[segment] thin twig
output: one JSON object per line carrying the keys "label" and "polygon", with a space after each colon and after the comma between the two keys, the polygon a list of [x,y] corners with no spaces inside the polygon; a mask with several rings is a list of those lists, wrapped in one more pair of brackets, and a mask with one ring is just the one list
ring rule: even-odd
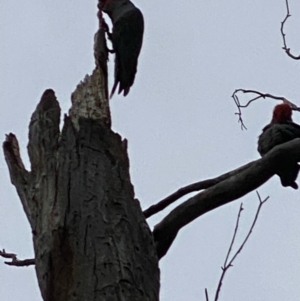
{"label": "thin twig", "polygon": [[222,273],[216,290],[215,299],[214,299],[215,301],[218,300],[222,284],[223,280],[225,276],[226,270],[231,266],[227,264],[228,260],[228,259],[232,250],[233,245],[235,241],[236,235],[238,230],[241,213],[243,209],[243,204],[241,203],[238,213],[236,224],[233,236],[224,262],[224,266],[222,268]]}
{"label": "thin twig", "polygon": [[287,20],[291,16],[289,8],[289,4],[288,0],[286,0],[286,15],[284,19],[281,23],[281,27],[280,29],[283,41],[284,46],[282,48],[287,54],[290,57],[296,60],[300,60],[300,55],[298,56],[296,56],[292,54],[291,55],[290,48],[287,47],[286,36],[286,34],[284,32],[284,27]]}
{"label": "thin twig", "polygon": [[267,197],[263,200],[261,200],[261,198],[257,190],[256,192],[259,199],[259,205],[254,219],[250,229],[245,239],[238,250],[237,251],[229,263],[229,265],[232,265],[233,262],[237,256],[241,251],[245,245],[251,234],[253,230],[256,223],[258,217],[263,204],[269,199],[269,196]]}
{"label": "thin twig", "polygon": [[0,249],[0,255],[1,257],[11,259],[11,261],[9,262],[5,262],[5,264],[12,266],[16,266],[21,267],[25,266],[34,265],[35,263],[35,259],[30,259],[20,260],[18,259],[16,254],[12,253],[7,253],[4,248],[2,251]]}
{"label": "thin twig", "polygon": [[[292,108],[292,109],[296,111],[300,111],[300,107],[299,107],[295,104],[284,97],[283,96],[279,96],[273,95],[269,93],[263,93],[255,90],[243,89],[236,89],[232,95],[232,99],[233,98],[235,103],[238,110],[239,111],[234,114],[238,115],[238,121],[241,125],[241,129],[247,129],[243,121],[242,116],[242,109],[247,107],[253,102],[261,98],[266,99],[264,98],[269,98],[282,101],[289,104]],[[241,104],[238,94],[240,92],[241,92],[245,94],[254,94],[255,96],[249,100],[245,105]]]}
{"label": "thin twig", "polygon": [[4,258],[14,259],[17,258],[17,255],[13,253],[7,253],[4,248],[2,251],[0,249],[0,256]]}
{"label": "thin twig", "polygon": [[241,205],[239,209],[236,225],[233,236],[224,264],[219,282],[217,287],[214,301],[217,301],[219,297],[223,280],[228,269],[233,266],[233,262],[240,253],[248,240],[253,230],[256,223],[263,204],[269,199],[269,196],[263,200],[261,199],[260,194],[256,191],[259,201],[259,205],[256,212],[253,222],[247,235],[242,243],[231,259],[228,261],[235,240],[239,225],[240,217],[241,213],[243,209],[242,204]]}
{"label": "thin twig", "polygon": [[241,203],[240,206],[237,218],[237,220],[234,232],[230,246],[228,250],[228,252],[224,262],[224,267],[227,266],[228,259],[232,250],[233,245],[235,241],[236,236],[238,229],[240,219],[241,215],[241,213],[244,209],[243,208],[243,203]]}
{"label": "thin twig", "polygon": [[207,288],[205,288],[205,291],[206,301],[209,301],[209,298]]}
{"label": "thin twig", "polygon": [[241,123],[241,129],[244,130],[242,129],[247,129],[243,121],[242,117],[241,106],[238,96],[236,94],[237,91],[235,91],[232,96],[234,100],[237,107],[238,111],[239,112],[235,113],[239,117],[238,122]]}

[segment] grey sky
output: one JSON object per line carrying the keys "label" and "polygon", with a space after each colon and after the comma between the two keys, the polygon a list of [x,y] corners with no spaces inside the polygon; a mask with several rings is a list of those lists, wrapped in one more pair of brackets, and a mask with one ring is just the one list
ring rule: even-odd
{"label": "grey sky", "polygon": [[[153,1],[136,0],[135,4],[143,11],[145,19],[145,34],[135,83],[127,98],[115,96],[111,102],[113,129],[128,139],[132,179],[136,194],[144,209],[182,186],[203,179],[216,176],[257,158],[256,142],[263,126],[269,122],[275,101],[261,99],[242,113],[248,130],[242,132],[237,122],[236,111],[231,95],[236,88],[249,88],[284,96],[300,106],[299,73],[299,62],[289,59],[283,51],[279,27],[285,15],[285,0]],[[0,26],[1,30],[0,63],[1,137],[10,132],[16,133],[20,143],[23,159],[28,167],[26,148],[30,117],[45,88],[54,88],[64,113],[70,108],[70,95],[80,80],[93,69],[93,36],[96,30],[96,1],[50,1],[30,0],[25,2],[13,0],[2,0],[0,6]],[[264,206],[255,230],[246,247],[225,279],[220,300],[240,301],[279,300],[299,301],[300,261],[300,229],[299,225],[300,205],[299,191],[281,187],[279,179],[275,177],[258,190],[262,197],[271,196]],[[258,204],[255,192],[240,200],[218,209],[196,220],[181,231],[166,257],[161,260],[161,301],[193,300],[204,300],[204,288],[214,292],[232,234],[240,201],[244,202],[240,242],[249,227]],[[14,188],[10,182],[3,154],[0,158],[1,184],[0,219],[0,247],[17,253],[20,258],[30,258],[33,254],[30,228]],[[0,300],[41,300],[33,268],[12,268],[0,263]],[[288,21],[286,30],[289,46],[299,55],[300,1],[290,0],[291,17]],[[152,227],[171,209],[167,209],[149,220]],[[294,120],[300,122],[300,116],[296,114]]]}

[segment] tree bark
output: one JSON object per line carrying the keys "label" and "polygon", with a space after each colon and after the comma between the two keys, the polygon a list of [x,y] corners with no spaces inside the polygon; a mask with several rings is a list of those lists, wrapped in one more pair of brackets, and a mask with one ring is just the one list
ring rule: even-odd
{"label": "tree bark", "polygon": [[36,270],[41,293],[45,301],[92,300],[149,300],[153,301],[158,300],[159,286],[159,275],[158,260],[152,234],[141,211],[139,201],[134,198],[134,190],[130,180],[127,150],[127,142],[110,129],[110,116],[108,103],[104,93],[99,70],[95,70],[92,76],[88,76],[72,95],[73,104],[68,116],[65,115],[63,129],[59,132],[60,108],[52,89],[46,91],[32,116],[29,129],[29,138],[28,151],[31,164],[31,171],[25,170],[19,152],[18,141],[12,133],[8,135],[3,146],[12,182],[17,190],[32,229],[35,254]]}

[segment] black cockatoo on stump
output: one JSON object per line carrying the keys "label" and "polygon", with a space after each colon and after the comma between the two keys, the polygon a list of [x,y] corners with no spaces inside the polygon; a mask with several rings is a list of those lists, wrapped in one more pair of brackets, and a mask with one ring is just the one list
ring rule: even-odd
{"label": "black cockatoo on stump", "polygon": [[[272,120],[268,125],[263,128],[263,131],[258,140],[258,151],[262,157],[267,153],[273,148],[278,145],[292,140],[300,137],[300,126],[292,121],[292,110],[291,106],[287,103],[283,103],[278,105],[274,108]],[[295,181],[297,178],[300,166],[294,161],[285,160],[284,162],[279,162],[278,164],[277,175],[280,177],[282,185],[285,187],[289,186],[295,189],[298,189],[298,185]]]}
{"label": "black cockatoo on stump", "polygon": [[123,93],[125,97],[129,92],[130,88],[133,84],[137,70],[138,58],[142,46],[144,27],[144,20],[141,12],[130,0],[101,0],[101,10],[109,15],[113,25],[111,38],[114,52],[115,52],[115,81],[111,93],[111,98],[119,84],[118,94]]}

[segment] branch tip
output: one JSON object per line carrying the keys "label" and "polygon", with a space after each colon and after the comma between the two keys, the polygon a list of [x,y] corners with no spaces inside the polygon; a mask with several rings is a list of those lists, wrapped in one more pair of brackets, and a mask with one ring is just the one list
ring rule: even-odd
{"label": "branch tip", "polygon": [[289,8],[289,4],[288,0],[286,0],[286,15],[284,19],[281,23],[281,25],[280,30],[284,46],[281,48],[286,52],[288,56],[295,60],[300,60],[300,55],[298,56],[296,56],[290,53],[290,48],[287,47],[286,36],[286,34],[284,32],[284,28],[285,24],[288,19],[288,18],[292,16],[290,13]]}
{"label": "branch tip", "polygon": [[34,265],[35,263],[35,259],[30,259],[20,260],[18,259],[16,254],[14,253],[7,253],[4,248],[2,251],[0,249],[0,256],[4,258],[11,259],[11,261],[9,262],[5,261],[4,263],[7,265],[12,266],[22,267],[25,266]]}
{"label": "branch tip", "polygon": [[221,269],[222,269],[222,271],[217,287],[214,301],[217,301],[219,297],[224,278],[227,271],[230,267],[233,267],[233,263],[236,258],[238,255],[242,250],[249,238],[253,230],[258,218],[258,216],[262,207],[263,203],[270,197],[267,197],[263,202],[260,195],[258,191],[256,189],[256,193],[257,195],[259,200],[259,204],[253,221],[251,226],[244,240],[238,249],[229,261],[228,261],[236,236],[238,230],[241,212],[243,210],[242,203],[241,204],[239,209],[235,228],[232,240],[229,247],[226,257],[224,265]]}

